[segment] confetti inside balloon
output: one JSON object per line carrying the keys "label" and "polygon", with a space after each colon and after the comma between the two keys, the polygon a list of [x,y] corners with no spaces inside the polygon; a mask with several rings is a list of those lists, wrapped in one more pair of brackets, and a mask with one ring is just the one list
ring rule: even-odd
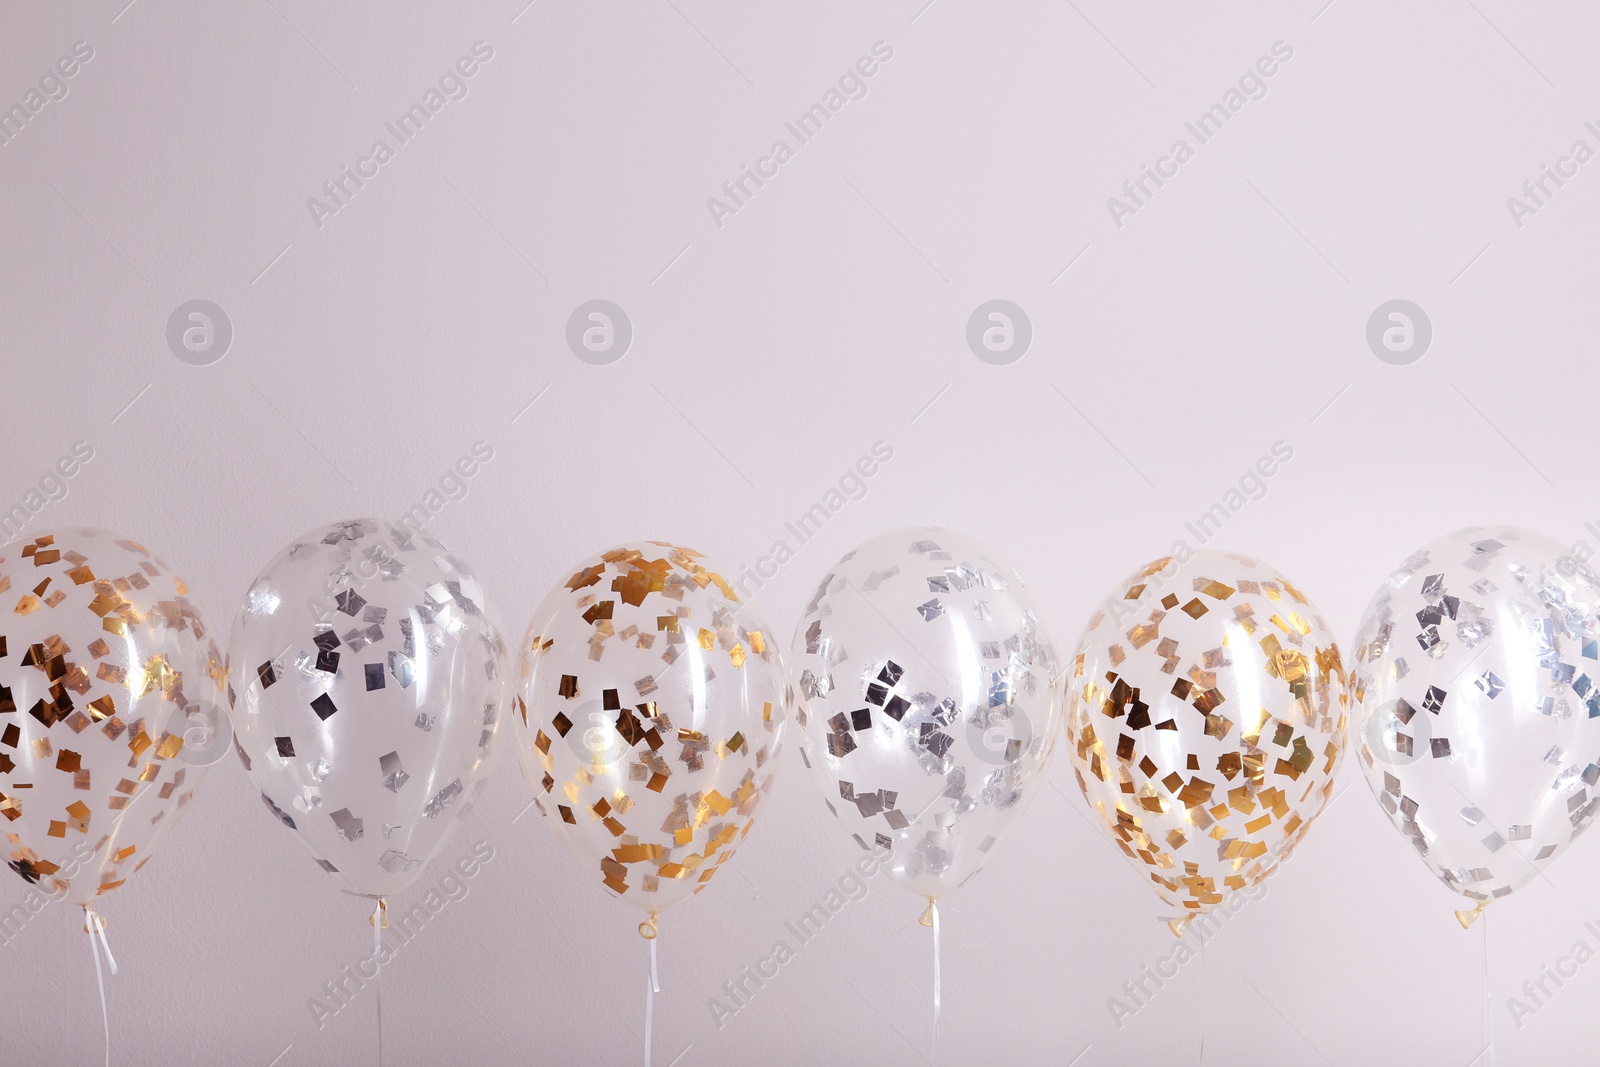
{"label": "confetti inside balloon", "polygon": [[273,817],[296,833],[318,863],[347,892],[379,898],[406,888],[443,848],[489,777],[506,702],[506,646],[488,610],[481,586],[466,563],[432,537],[395,522],[369,518],[336,523],[310,531],[275,556],[254,581],[235,621],[229,652],[230,703],[238,753]]}
{"label": "confetti inside balloon", "polygon": [[1036,595],[1013,570],[972,539],[946,530],[915,528],[878,535],[842,558],[821,581],[796,631],[792,659],[804,759],[822,785],[826,803],[861,848],[885,852],[882,867],[896,883],[932,901],[972,879],[1025,809],[1043,778],[1060,719],[1057,654],[1043,623]]}
{"label": "confetti inside balloon", "polygon": [[1174,912],[1168,922],[1180,936],[1191,920],[1220,906],[1232,894],[1265,880],[1290,854],[1330,800],[1347,733],[1345,672],[1332,633],[1303,593],[1278,571],[1249,557],[1203,549],[1183,561],[1170,557],[1154,561],[1116,589],[1090,621],[1072,670],[1066,728],[1078,781],[1103,828]]}
{"label": "confetti inside balloon", "polygon": [[206,727],[221,727],[222,656],[184,582],[169,565],[132,540],[95,529],[61,529],[12,543],[0,550],[0,805],[9,867],[56,899],[84,904],[117,887],[149,860],[184,815],[215,756],[205,745]]}
{"label": "confetti inside balloon", "polygon": [[1412,555],[1382,585],[1367,608],[1356,640],[1352,682],[1361,765],[1378,803],[1436,877],[1475,906],[1456,915],[1466,926],[1491,902],[1528,884],[1591,823],[1600,803],[1600,578],[1558,543],[1538,533],[1504,525],[1467,528],[1435,540]]}
{"label": "confetti inside balloon", "polygon": [[743,841],[773,780],[783,733],[785,694],[782,663],[769,631],[720,573],[696,551],[663,542],[628,543],[586,561],[540,603],[524,641],[521,693],[513,719],[524,774],[541,814],[585,872],[612,894],[653,916],[640,930],[652,937],[654,915],[706,886]]}

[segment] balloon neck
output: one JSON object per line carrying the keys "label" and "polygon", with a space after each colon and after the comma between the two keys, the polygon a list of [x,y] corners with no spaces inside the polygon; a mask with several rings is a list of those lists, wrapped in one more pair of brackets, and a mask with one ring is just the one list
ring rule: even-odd
{"label": "balloon neck", "polygon": [[97,914],[91,904],[85,902],[82,906],[84,913],[84,931],[92,935],[96,933],[97,926],[102,929],[109,925],[105,919]]}
{"label": "balloon neck", "polygon": [[373,925],[377,929],[387,930],[389,926],[387,915],[386,897],[379,895],[377,906],[373,915],[369,916],[369,925]]}
{"label": "balloon neck", "polygon": [[1170,920],[1166,924],[1173,933],[1175,937],[1182,938],[1192,922],[1194,917],[1186,915]]}
{"label": "balloon neck", "polygon": [[647,940],[654,940],[658,935],[658,914],[652,913],[648,919],[640,923],[638,927],[638,931],[641,936]]}
{"label": "balloon neck", "polygon": [[934,924],[934,917],[936,905],[936,901],[933,897],[929,897],[927,907],[917,921],[925,927],[931,928]]}
{"label": "balloon neck", "polygon": [[1455,916],[1463,929],[1470,928],[1483,912],[1490,901],[1479,901],[1472,910],[1459,910],[1455,912]]}

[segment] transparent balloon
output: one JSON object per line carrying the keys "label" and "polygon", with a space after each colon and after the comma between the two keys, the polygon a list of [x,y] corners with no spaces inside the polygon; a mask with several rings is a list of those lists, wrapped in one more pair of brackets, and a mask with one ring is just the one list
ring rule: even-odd
{"label": "transparent balloon", "polygon": [[1067,735],[1077,779],[1101,827],[1174,911],[1166,919],[1179,936],[1194,918],[1214,910],[1232,895],[1262,882],[1292,853],[1330,799],[1347,738],[1347,677],[1332,632],[1303,593],[1276,569],[1246,556],[1203,549],[1186,558],[1156,559],[1117,587],[1090,620],[1075,661],[1068,693]]}
{"label": "transparent balloon", "polygon": [[626,544],[585,561],[539,604],[523,644],[521,688],[513,726],[525,778],[544,819],[584,870],[609,892],[652,916],[705,887],[741,844],[774,780],[786,709],[782,661],[769,631],[714,565],[693,550],[655,540]]}
{"label": "transparent balloon", "polygon": [[505,644],[470,567],[435,538],[398,522],[367,518],[334,523],[308,532],[274,557],[253,583],[235,620],[229,652],[230,712],[238,754],[273,817],[295,832],[319,865],[348,892],[376,898],[402,890],[441,852],[490,774],[508,697]]}
{"label": "transparent balloon", "polygon": [[804,759],[822,787],[826,802],[861,848],[883,853],[882,869],[906,889],[933,901],[973,878],[1026,807],[1041,782],[1059,725],[1058,658],[1035,594],[1012,569],[969,537],[939,529],[911,528],[878,535],[842,558],[820,583],[795,634],[791,664]]}
{"label": "transparent balloon", "polygon": [[1467,925],[1487,903],[1527,885],[1589,825],[1600,803],[1600,578],[1554,539],[1507,525],[1462,529],[1431,542],[1408,558],[1381,586],[1366,610],[1356,639],[1353,678],[1361,766],[1378,802],[1437,878],[1476,906],[1457,915]]}
{"label": "transparent balloon", "polygon": [[169,565],[136,542],[102,530],[75,528],[45,532],[0,548],[0,739],[0,813],[9,843],[8,866],[54,899],[84,904],[118,886],[150,859],[184,816],[221,745],[206,739],[205,723],[219,723],[223,662],[216,643],[185,584]]}

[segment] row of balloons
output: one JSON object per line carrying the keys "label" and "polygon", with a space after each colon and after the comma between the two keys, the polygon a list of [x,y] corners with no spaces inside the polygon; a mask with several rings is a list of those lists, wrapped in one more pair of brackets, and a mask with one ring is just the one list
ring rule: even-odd
{"label": "row of balloons", "polygon": [[1327,806],[1348,741],[1379,803],[1435,875],[1470,902],[1461,922],[1527,883],[1590,823],[1600,802],[1600,578],[1553,539],[1513,527],[1477,527],[1444,536],[1413,554],[1383,581],[1361,621],[1349,665],[1309,597],[1278,570],[1249,557],[1207,550],[1153,561],[1119,585],[1091,618],[1075,652],[1062,654],[1034,589],[980,543],[947,530],[905,529],[875,537],[841,559],[815,587],[784,663],[777,638],[723,573],[696,551],[663,542],[630,543],[584,561],[543,600],[514,655],[471,568],[432,536],[391,520],[357,519],[314,529],[277,554],[248,588],[225,653],[178,575],[139,543],[98,530],[61,529],[0,548],[0,641],[0,806],[12,870],[86,909],[148,861],[192,802],[208,768],[232,745],[270,812],[346,892],[381,900],[408,887],[440,852],[484,785],[507,721],[538,809],[589,877],[646,915],[640,932],[654,938],[658,913],[704,888],[737,851],[771,787],[789,726],[830,810],[893,879],[931,904],[975,875],[1036,792],[1059,735],[1105,834],[1149,879],[1175,931],[1275,872]]}

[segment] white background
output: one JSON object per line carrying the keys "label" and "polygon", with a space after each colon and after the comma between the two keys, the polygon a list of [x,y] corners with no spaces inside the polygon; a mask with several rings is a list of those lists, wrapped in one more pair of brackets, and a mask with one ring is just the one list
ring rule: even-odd
{"label": "white background", "polygon": [[[1211,544],[1263,557],[1295,578],[1345,636],[1384,574],[1427,539],[1472,522],[1506,521],[1593,543],[1594,261],[1600,162],[1589,164],[1519,229],[1505,202],[1600,119],[1596,14],[1499,0],[1151,6],[906,0],[788,5],[682,0],[428,3],[114,0],[10,9],[0,19],[0,105],[15,102],[80,39],[95,56],[0,154],[3,507],[20,500],[78,439],[96,455],[29,527],[94,524],[137,537],[176,564],[221,632],[261,563],[315,523],[409,508],[479,439],[495,456],[429,527],[478,568],[514,638],[544,591],[587,554],[638,536],[689,543],[737,571],[786,538],[798,552],[757,599],[770,626],[787,635],[820,575],[850,546],[895,525],[948,525],[984,539],[1041,588],[1064,647],[1118,577],[1170,547],[1278,439],[1295,455]],[[1175,946],[1144,880],[1097,831],[1060,750],[1047,782],[985,873],[947,904],[941,1063],[1485,1064],[1484,926],[1500,1065],[1591,1062],[1600,962],[1589,963],[1518,1029],[1505,999],[1600,925],[1600,850],[1586,841],[1469,932],[1346,760],[1342,793],[1268,891],[1120,1030],[1106,1001]],[[287,1065],[370,1062],[375,1038],[370,990],[319,1030],[307,1001],[371,946],[362,903],[337,891],[273,819],[229,756],[158,860],[103,903],[123,973],[108,983],[117,1063]],[[663,921],[656,1064],[922,1063],[929,1050],[931,942],[909,894],[876,882],[720,1031],[706,1003],[818,899],[857,856],[791,750],[772,801],[730,872]],[[389,1063],[625,1063],[640,1057],[646,953],[632,913],[592,886],[540,824],[509,758],[474,817],[413,892],[418,897],[479,839],[496,855],[384,975]],[[99,1062],[92,960],[77,915],[48,908],[0,947],[0,1063]],[[479,39],[495,51],[456,100],[319,229],[306,204]],[[1280,39],[1295,50],[1267,87],[1120,229],[1105,204]],[[881,39],[894,57],[738,214],[715,226],[705,203]],[[1432,348],[1409,367],[1380,363],[1363,338],[1372,309],[1393,297],[1416,301],[1433,320]],[[591,367],[566,348],[567,316],[592,297],[625,307],[635,339],[620,363]],[[982,364],[964,341],[967,316],[996,296],[1027,309],[1035,340],[1012,366]],[[225,308],[236,336],[219,363],[191,367],[167,348],[167,316],[194,297]],[[784,530],[880,438],[894,458],[805,546]]]}

